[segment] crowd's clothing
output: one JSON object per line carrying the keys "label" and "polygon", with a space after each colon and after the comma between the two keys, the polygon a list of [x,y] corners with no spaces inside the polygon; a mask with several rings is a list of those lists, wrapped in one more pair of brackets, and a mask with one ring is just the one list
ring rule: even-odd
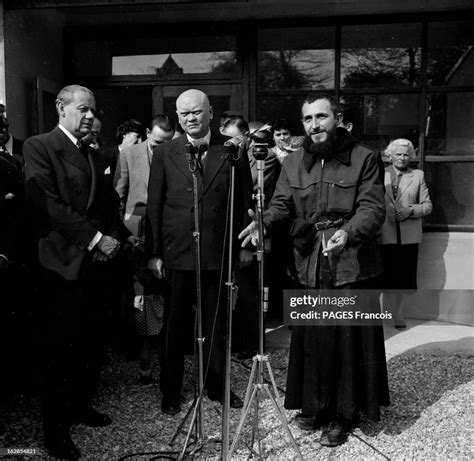
{"label": "crowd's clothing", "polygon": [[74,413],[90,407],[91,399],[97,383],[103,344],[102,335],[105,329],[105,314],[114,276],[114,260],[105,262],[94,262],[91,247],[99,232],[123,242],[129,234],[120,219],[118,197],[112,186],[111,176],[104,174],[107,167],[98,153],[89,148],[76,146],[70,135],[58,126],[51,132],[30,138],[24,144],[26,197],[36,239],[42,295],[36,308],[38,343],[42,348],[42,375],[43,379],[42,408],[45,439],[67,431]]}
{"label": "crowd's clothing", "polygon": [[[184,324],[189,323],[191,314],[192,295],[195,291],[195,266],[193,180],[185,153],[185,145],[189,142],[186,135],[154,148],[148,192],[146,245],[149,257],[157,257],[164,260],[169,288],[169,305],[165,306],[165,320],[163,338],[161,372],[161,385],[164,395],[175,395],[181,391],[183,359],[183,346],[178,344],[177,338],[183,338]],[[213,352],[209,363],[208,389],[220,393],[223,379],[223,350],[226,292],[225,288],[226,244],[230,238],[234,243],[234,255],[237,255],[239,246],[235,235],[230,237],[226,226],[231,166],[223,155],[223,144],[226,138],[212,132],[207,150],[202,163],[203,176],[198,176],[199,182],[198,186],[200,207],[201,263],[205,349],[204,357],[206,365],[210,346]],[[251,194],[252,188],[248,159],[244,157],[237,163],[236,176],[234,227],[235,232],[250,221],[246,210],[251,207]],[[211,338],[211,326],[218,305],[219,309],[213,338]],[[220,272],[224,267],[224,275],[220,277]]]}
{"label": "crowd's clothing", "polygon": [[[290,235],[293,239],[294,255],[293,274],[301,287],[333,288],[370,286],[373,278],[381,272],[381,263],[375,239],[376,234],[384,219],[383,189],[375,156],[371,151],[358,145],[346,130],[337,128],[337,138],[330,154],[324,159],[304,147],[285,159],[272,201],[264,216],[265,226],[270,229],[279,222],[290,222]],[[289,408],[302,408],[305,413],[334,419],[339,416],[354,421],[359,411],[367,411],[370,418],[378,418],[378,407],[389,403],[382,325],[377,326],[327,327],[298,327],[292,334],[285,406]],[[323,232],[327,242],[337,229],[344,229],[349,237],[341,253],[328,252],[328,257],[321,258],[321,244]],[[326,230],[316,230],[314,223],[333,222]]]}
{"label": "crowd's clothing", "polygon": [[146,213],[146,207],[148,191],[148,184],[150,169],[153,153],[149,145],[148,140],[124,149],[120,153],[120,170],[116,189],[120,198],[121,206],[124,211],[126,219],[130,215],[144,217]]}

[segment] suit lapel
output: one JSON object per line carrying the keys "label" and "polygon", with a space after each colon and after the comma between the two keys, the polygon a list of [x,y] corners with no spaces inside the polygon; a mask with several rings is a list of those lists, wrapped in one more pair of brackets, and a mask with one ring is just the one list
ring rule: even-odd
{"label": "suit lapel", "polygon": [[137,150],[137,157],[138,155],[137,161],[138,171],[139,171],[145,185],[146,189],[148,189],[148,183],[150,172],[150,168],[152,157],[150,154],[148,146],[148,141],[145,141],[141,147],[143,148]]}
{"label": "suit lapel", "polygon": [[392,202],[395,203],[395,200],[393,194],[392,183],[391,178],[391,174],[390,170],[386,169],[385,172],[385,189],[387,194]]}
{"label": "suit lapel", "polygon": [[88,159],[90,167],[91,175],[91,184],[89,196],[88,201],[87,208],[89,208],[95,199],[96,195],[98,177],[97,164],[94,158],[94,153],[88,146]]}
{"label": "suit lapel", "polygon": [[400,182],[398,191],[397,198],[400,198],[402,195],[409,187],[413,181],[414,177],[414,173],[411,169],[408,173],[402,175]]}
{"label": "suit lapel", "polygon": [[226,162],[225,156],[223,154],[223,147],[219,144],[212,144],[213,141],[211,137],[211,145],[209,146],[205,161],[204,172],[204,195],[212,184],[214,180]]}
{"label": "suit lapel", "polygon": [[85,157],[66,135],[62,132],[60,128],[55,128],[55,130],[61,138],[62,144],[62,149],[56,153],[57,155],[67,162],[82,170],[84,173],[88,174],[90,168],[88,160]]}
{"label": "suit lapel", "polygon": [[174,163],[177,168],[186,178],[192,185],[193,183],[192,175],[189,169],[189,165],[186,158],[185,150],[185,146],[187,142],[187,138],[185,134],[179,138],[174,152],[171,152],[170,157],[169,155],[170,160]]}

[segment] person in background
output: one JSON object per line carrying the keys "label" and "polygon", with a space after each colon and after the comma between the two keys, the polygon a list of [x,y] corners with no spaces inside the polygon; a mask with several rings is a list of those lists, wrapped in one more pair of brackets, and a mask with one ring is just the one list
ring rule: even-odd
{"label": "person in background", "polygon": [[134,248],[132,260],[134,267],[133,283],[134,303],[134,315],[137,332],[141,338],[141,344],[139,353],[140,361],[140,383],[144,385],[152,384],[152,371],[151,367],[152,349],[152,337],[158,335],[161,327],[163,307],[163,299],[161,295],[152,292],[156,284],[153,274],[146,267],[144,252],[144,218],[146,214],[146,209],[148,193],[148,182],[154,147],[171,140],[175,132],[175,124],[170,118],[164,115],[155,115],[146,130],[147,140],[123,149],[120,153],[120,176],[116,188],[119,195],[125,224],[132,233],[140,239],[140,244]]}
{"label": "person in background", "polygon": [[386,153],[392,162],[385,170],[385,196],[386,216],[378,238],[380,244],[384,271],[383,276],[383,289],[396,290],[392,295],[384,294],[384,307],[390,309],[394,314],[395,329],[406,329],[403,311],[403,290],[413,291],[417,289],[417,271],[418,249],[422,239],[422,217],[429,215],[432,211],[432,204],[422,170],[412,169],[409,165],[415,156],[415,151],[412,143],[406,139],[395,139],[387,146]]}
{"label": "person in background", "polygon": [[105,156],[107,163],[110,168],[110,173],[114,179],[114,187],[117,183],[118,179],[118,174],[115,172],[120,172],[120,168],[116,166],[119,159],[119,155],[122,149],[139,143],[142,141],[143,133],[143,124],[137,120],[133,119],[129,119],[121,123],[117,128],[116,137],[119,144],[111,148],[105,149],[100,153]]}
{"label": "person in background", "polygon": [[[259,307],[258,264],[253,249],[242,249],[245,255],[235,272],[238,293],[235,312],[234,333],[233,342],[236,349],[240,351],[237,358],[244,360],[253,356],[258,351],[259,329]],[[267,141],[268,132],[262,131],[258,132],[258,128],[264,127],[264,123],[254,122],[254,131],[258,135],[251,137],[249,126],[246,121],[239,117],[227,119],[224,129],[220,132],[227,137],[244,139],[251,170],[254,194],[257,192],[257,162],[253,154],[256,142]],[[265,163],[264,174],[264,180],[265,208],[270,201],[280,172],[280,165],[273,153],[269,150]],[[270,240],[266,240],[266,252],[268,256],[271,249]],[[266,274],[269,271],[267,266]],[[268,285],[269,279],[265,284]]]}
{"label": "person in background", "polygon": [[276,119],[272,124],[272,132],[273,138],[275,145],[272,150],[279,162],[282,163],[284,159],[289,154],[295,150],[291,148],[290,144],[291,136],[291,132],[289,122],[285,119]]}
{"label": "person in background", "polygon": [[224,134],[224,132],[228,123],[233,123],[237,119],[244,120],[244,116],[240,112],[230,111],[231,110],[223,112],[223,113],[220,119],[220,125],[219,130],[221,134]]}
{"label": "person in background", "polygon": [[[307,96],[303,102],[301,116],[306,135],[303,147],[286,158],[271,202],[264,214],[264,226],[269,234],[279,222],[289,222],[293,247],[292,274],[300,289],[373,289],[382,268],[375,237],[385,217],[383,190],[374,153],[358,144],[345,129],[337,128],[338,103],[332,96],[315,93]],[[354,325],[321,325],[308,323],[304,326],[293,326],[292,331],[285,401],[286,409],[303,409],[294,419],[300,428],[310,430],[323,427],[319,444],[332,447],[345,443],[359,417],[359,412],[365,412],[370,419],[379,420],[380,406],[389,404],[389,399],[383,329],[382,324]],[[239,236],[243,246],[258,239],[257,224],[254,213],[250,211],[253,221]]]}
{"label": "person in background", "polygon": [[101,149],[99,141],[99,137],[101,132],[103,122],[104,112],[101,110],[96,110],[95,117],[92,124],[91,131],[85,136],[82,139],[85,144],[99,152]]}

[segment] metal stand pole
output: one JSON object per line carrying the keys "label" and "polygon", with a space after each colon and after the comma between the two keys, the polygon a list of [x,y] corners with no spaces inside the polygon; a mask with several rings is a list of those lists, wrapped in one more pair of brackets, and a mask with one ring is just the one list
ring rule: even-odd
{"label": "metal stand pole", "polygon": [[[198,173],[201,169],[200,157],[201,151],[189,143],[186,146],[186,156],[189,163],[189,168],[193,176],[194,208],[194,230],[193,234],[195,246],[196,298],[196,331],[197,353],[198,358],[197,362],[198,390],[197,396],[177,430],[179,431],[184,424],[186,420],[192,412],[191,420],[185,441],[181,452],[178,459],[182,459],[187,455],[192,455],[201,449],[203,445],[202,404],[204,381],[203,345],[204,339],[202,333],[202,302],[201,279],[201,258],[200,237],[199,206]],[[186,454],[193,429],[196,445],[190,453]],[[177,433],[176,431],[171,443],[175,440]]]}
{"label": "metal stand pole", "polygon": [[231,166],[230,197],[230,208],[228,211],[229,223],[228,256],[228,270],[226,286],[227,286],[227,306],[226,339],[225,367],[224,374],[225,379],[222,421],[222,433],[221,450],[222,458],[226,460],[229,443],[230,388],[231,364],[232,332],[232,317],[233,301],[235,290],[235,285],[233,282],[232,264],[233,258],[233,247],[232,242],[234,222],[234,206],[235,184],[235,166],[239,158],[238,149],[234,146],[224,146],[226,156]]}
{"label": "metal stand pole", "polygon": [[[252,432],[252,446],[251,451],[253,451],[253,443],[256,433],[258,440],[258,459],[263,459],[261,441],[258,437],[258,416],[262,391],[269,398],[278,416],[298,459],[302,461],[303,458],[289,428],[284,411],[279,402],[280,398],[274,377],[267,355],[264,355],[264,312],[266,311],[268,290],[264,286],[264,230],[263,219],[264,197],[264,177],[265,159],[268,154],[268,146],[264,144],[255,144],[253,154],[257,161],[257,194],[254,195],[258,221],[258,232],[257,257],[259,268],[260,309],[259,314],[259,353],[253,357],[253,363],[245,397],[242,412],[234,439],[229,451],[223,459],[230,461],[235,450],[245,422],[250,412],[251,404],[255,403],[255,411]],[[263,379],[264,365],[267,370],[272,384],[273,395],[268,385]]]}

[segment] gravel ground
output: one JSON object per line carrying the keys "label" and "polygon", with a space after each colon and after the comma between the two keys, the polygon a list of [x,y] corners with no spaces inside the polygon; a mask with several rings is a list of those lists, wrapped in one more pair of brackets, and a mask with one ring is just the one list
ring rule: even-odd
{"label": "gravel ground", "polygon": [[[376,460],[381,459],[474,459],[474,357],[456,356],[445,357],[413,353],[406,353],[389,359],[388,367],[392,406],[383,409],[381,421],[376,423],[362,419],[360,427],[356,428],[345,445],[335,448],[321,447],[318,442],[321,431],[301,432],[293,423],[295,411],[286,412],[290,428],[305,460],[318,459]],[[117,356],[112,356],[110,363],[104,370],[99,394],[95,404],[96,408],[108,413],[114,421],[110,427],[95,429],[79,425],[72,428],[72,436],[87,459],[131,459],[136,460],[153,459],[159,451],[180,451],[185,435],[179,432],[175,446],[168,445],[192,398],[192,359],[187,359],[183,411],[176,417],[164,416],[160,410],[160,393],[157,379],[151,386],[142,386],[137,383],[138,367],[136,362],[127,362]],[[43,448],[38,399],[36,395],[17,395],[6,434],[0,436],[0,447],[14,447]],[[295,454],[269,399],[264,398],[260,406],[258,427],[265,459],[295,459]],[[204,434],[211,439],[195,459],[218,459],[220,451],[221,407],[204,398],[203,403]],[[270,360],[278,387],[284,390],[288,349],[271,349]],[[247,384],[252,361],[241,362],[234,361],[232,365],[232,388],[243,396]],[[247,459],[251,444],[252,414],[242,432],[236,452],[236,458]],[[231,410],[231,441],[238,423],[241,410]],[[153,375],[159,376],[156,368]]]}

